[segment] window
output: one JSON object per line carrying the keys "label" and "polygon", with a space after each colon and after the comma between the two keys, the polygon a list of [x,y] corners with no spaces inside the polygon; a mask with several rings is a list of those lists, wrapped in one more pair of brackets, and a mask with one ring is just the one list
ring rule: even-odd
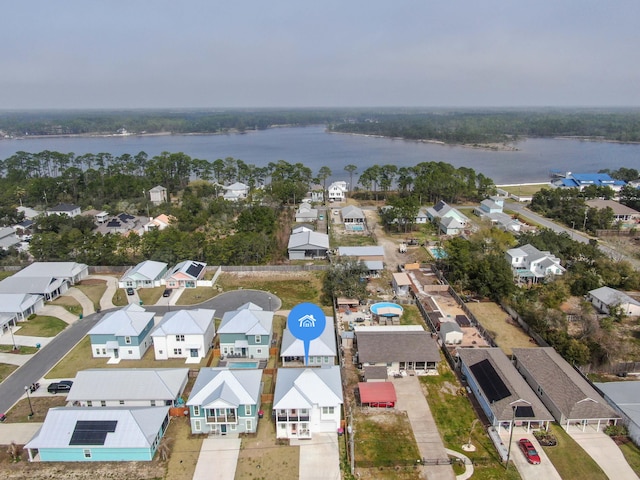
{"label": "window", "polygon": [[237,429],[237,425],[235,424],[231,424],[230,426],[230,430],[232,431],[236,431]]}
{"label": "window", "polygon": [[123,400],[119,400],[119,404],[122,405],[126,404],[125,403],[125,401]]}
{"label": "window", "polygon": [[180,348],[174,348],[174,355],[182,355],[182,349]]}
{"label": "window", "polygon": [[327,364],[329,363],[329,358],[330,357],[326,356],[324,358],[324,363]]}
{"label": "window", "polygon": [[87,401],[87,405],[88,407],[92,407],[92,401]]}
{"label": "window", "polygon": [[247,432],[251,432],[253,429],[253,422],[251,419],[247,419],[245,422],[245,428]]}
{"label": "window", "polygon": [[261,335],[255,335],[255,342],[256,344],[260,344],[262,340]]}
{"label": "window", "polygon": [[159,350],[158,352],[160,356],[161,355],[163,354],[163,350]]}
{"label": "window", "polygon": [[102,350],[102,354],[105,355],[106,355],[106,348],[103,348]]}
{"label": "window", "polygon": [[125,344],[131,344],[131,337],[129,336],[125,336],[125,339],[124,337]]}
{"label": "window", "polygon": [[98,348],[96,348],[96,355],[100,355],[100,349]]}
{"label": "window", "polygon": [[176,342],[184,342],[185,340],[185,335],[181,334],[179,335],[175,335],[175,338]]}
{"label": "window", "polygon": [[262,350],[261,348],[257,348],[256,350],[256,354],[262,354]]}
{"label": "window", "polygon": [[194,420],[194,431],[198,431],[197,432],[201,431],[201,420]]}
{"label": "window", "polygon": [[151,400],[150,402],[150,406],[154,407],[156,406],[156,402],[155,400]]}
{"label": "window", "polygon": [[92,456],[91,450],[89,449],[85,449],[83,450],[84,458],[91,458]]}
{"label": "window", "polygon": [[133,351],[132,350],[128,350],[128,354],[131,355],[133,354]]}
{"label": "window", "polygon": [[193,406],[193,415],[196,416],[200,416],[200,406]]}
{"label": "window", "polygon": [[106,401],[102,400],[101,402],[100,400],[101,407],[106,407]]}
{"label": "window", "polygon": [[322,414],[325,415],[333,415],[334,413],[334,407],[322,407]]}
{"label": "window", "polygon": [[251,405],[245,405],[245,415],[251,415],[251,411],[252,411]]}

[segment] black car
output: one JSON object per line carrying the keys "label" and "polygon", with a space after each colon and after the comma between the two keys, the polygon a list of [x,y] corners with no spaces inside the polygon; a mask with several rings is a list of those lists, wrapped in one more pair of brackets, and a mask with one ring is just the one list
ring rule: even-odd
{"label": "black car", "polygon": [[48,392],[53,394],[61,392],[69,392],[73,383],[72,381],[67,381],[65,380],[63,381],[51,383],[48,387]]}
{"label": "black car", "polygon": [[129,287],[126,290],[127,295],[134,295],[134,293],[135,293],[133,288]]}
{"label": "black car", "polygon": [[162,295],[164,297],[169,297],[171,295],[172,289],[165,289]]}

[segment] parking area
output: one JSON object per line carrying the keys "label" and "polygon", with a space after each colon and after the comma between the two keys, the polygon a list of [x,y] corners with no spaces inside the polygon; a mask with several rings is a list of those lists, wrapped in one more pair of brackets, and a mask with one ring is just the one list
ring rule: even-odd
{"label": "parking area", "polygon": [[241,439],[237,438],[222,438],[207,438],[203,441],[199,457],[193,477],[193,480],[233,480],[235,476],[238,457],[241,443]]}
{"label": "parking area", "polygon": [[299,480],[340,480],[341,476],[339,461],[339,453],[338,438],[336,433],[319,433],[313,435],[313,439],[305,440],[291,439],[290,444],[300,447]]}
{"label": "parking area", "polygon": [[[540,446],[532,433],[520,433],[516,431],[519,429],[514,429],[513,439],[511,445],[511,452],[510,457],[517,469],[520,475],[523,480],[563,480],[560,476],[542,448]],[[540,464],[536,465],[530,464],[521,450],[519,446],[519,440],[526,437],[534,446],[540,457]],[[506,446],[509,440],[509,433],[500,435]]]}
{"label": "parking area", "polygon": [[569,428],[569,434],[596,462],[610,479],[638,479],[638,477],[631,468],[624,457],[620,449],[610,437],[602,432],[597,432],[591,429],[584,432]]}

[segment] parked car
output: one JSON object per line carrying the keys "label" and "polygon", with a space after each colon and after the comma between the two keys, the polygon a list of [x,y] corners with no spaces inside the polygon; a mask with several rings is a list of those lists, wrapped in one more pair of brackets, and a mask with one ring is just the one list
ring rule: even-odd
{"label": "parked car", "polygon": [[540,463],[540,458],[535,448],[529,439],[523,438],[519,440],[519,444],[520,448],[523,452],[528,462],[535,465]]}
{"label": "parked car", "polygon": [[168,289],[165,289],[162,295],[164,297],[169,297],[171,295],[172,289],[166,288]]}
{"label": "parked car", "polygon": [[132,287],[128,287],[126,290],[127,295],[134,295],[134,293],[135,293],[133,288]]}
{"label": "parked car", "polygon": [[73,384],[73,381],[69,381],[65,380],[64,381],[56,382],[50,384],[47,389],[49,393],[55,394],[61,392],[69,392],[70,389]]}

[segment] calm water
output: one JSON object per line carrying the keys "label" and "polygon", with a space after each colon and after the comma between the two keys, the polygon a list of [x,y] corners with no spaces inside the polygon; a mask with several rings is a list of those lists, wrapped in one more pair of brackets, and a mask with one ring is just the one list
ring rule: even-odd
{"label": "calm water", "polygon": [[355,176],[371,165],[394,164],[398,166],[412,166],[421,162],[438,161],[449,163],[457,167],[466,166],[493,179],[497,184],[548,181],[548,172],[553,169],[577,172],[595,172],[604,168],[615,169],[623,167],[640,169],[640,145],[589,142],[576,140],[532,139],[518,143],[519,152],[496,152],[453,146],[445,146],[408,141],[326,133],[322,125],[302,128],[279,128],[245,134],[217,135],[138,136],[120,137],[70,138],[0,140],[0,159],[5,159],[18,151],[37,152],[48,150],[81,154],[106,152],[116,156],[126,153],[133,155],[145,151],[150,157],[165,152],[183,152],[193,158],[213,160],[232,156],[259,167],[281,159],[291,163],[302,163],[310,167],[315,175],[322,166],[327,166],[333,171],[333,179],[348,180],[349,174],[343,170],[345,165],[352,164],[359,166]]}

